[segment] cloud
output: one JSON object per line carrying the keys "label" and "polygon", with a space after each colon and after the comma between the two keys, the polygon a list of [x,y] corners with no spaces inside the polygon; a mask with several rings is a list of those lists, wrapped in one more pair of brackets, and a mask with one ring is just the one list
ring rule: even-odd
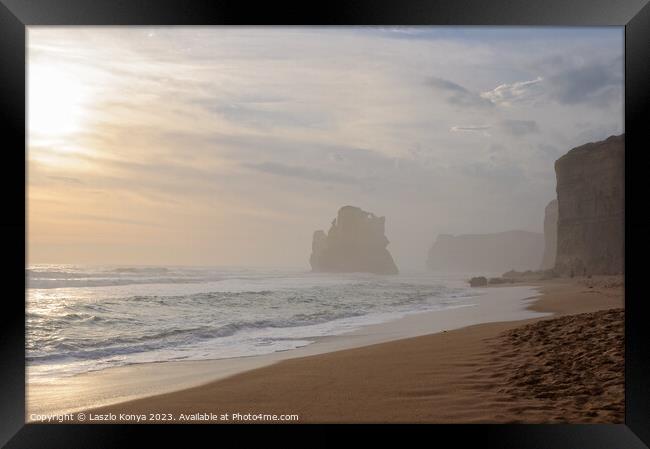
{"label": "cloud", "polygon": [[246,163],[242,165],[250,169],[260,172],[274,175],[294,178],[298,178],[310,181],[330,183],[353,184],[357,182],[356,178],[339,173],[324,171],[307,167],[288,165],[270,162],[263,163]]}
{"label": "cloud", "polygon": [[582,103],[609,103],[610,98],[616,98],[617,94],[622,95],[622,74],[620,68],[613,64],[596,64],[561,72],[549,78],[549,81],[552,88],[550,94],[553,99],[562,104],[570,105]]}
{"label": "cloud", "polygon": [[48,175],[47,177],[52,180],[70,184],[84,184],[82,183],[84,182],[79,179],[74,177],[62,176]]}
{"label": "cloud", "polygon": [[617,57],[612,60],[585,63],[582,59],[577,59],[568,55],[556,55],[544,59],[533,65],[534,69],[544,74],[531,80],[498,85],[495,89],[481,93],[481,97],[489,100],[496,104],[506,106],[541,99],[549,100],[562,105],[575,105],[579,104],[598,105],[620,104],[622,100],[623,89],[622,66],[622,57]]}
{"label": "cloud", "polygon": [[541,84],[544,78],[540,77],[534,78],[536,79],[525,81],[520,81],[509,84],[505,83],[498,86],[492,90],[484,92],[480,94],[481,98],[489,101],[495,104],[508,106],[513,103],[527,101],[533,99],[542,93]]}
{"label": "cloud", "polygon": [[[542,226],[538,215],[554,190],[553,161],[572,147],[622,128],[622,66],[615,58],[622,56],[622,36],[592,39],[576,28],[557,38],[558,30],[521,29],[514,40],[479,27],[457,31],[426,27],[386,29],[263,28],[255,27],[158,29],[30,29],[30,66],[56,64],[89,91],[82,127],[56,144],[30,133],[28,157],[31,219],[29,238],[57,237],[61,242],[103,239],[117,248],[125,239],[124,225],[134,224],[130,235],[170,256],[138,251],[133,263],[306,264],[312,230],[325,223],[341,204],[357,204],[388,217],[389,235],[396,259],[406,261],[424,257],[421,242],[441,227],[456,233],[499,230],[506,225],[535,230]],[[89,215],[78,229],[62,223],[58,228],[50,222],[79,211]],[[112,235],[103,220],[127,220]],[[38,246],[31,245],[31,260],[38,260]],[[99,263],[109,253],[99,251],[93,256]],[[162,223],[166,228],[146,228],[138,225]],[[590,106],[609,101],[608,109]],[[268,227],[269,219],[283,226]]]}
{"label": "cloud", "polygon": [[228,120],[245,126],[262,130],[279,127],[292,128],[325,128],[330,121],[326,113],[320,110],[309,110],[299,105],[289,105],[289,102],[260,102],[257,106],[240,104],[220,104],[216,101],[208,101],[201,101],[208,111],[219,115]]}
{"label": "cloud", "polygon": [[105,222],[117,223],[151,227],[166,227],[163,223],[156,222],[156,223],[146,221],[115,217],[113,216],[108,216],[89,214],[76,214],[75,216],[81,219],[86,220]]}
{"label": "cloud", "polygon": [[539,127],[536,121],[532,120],[505,120],[500,123],[501,128],[511,135],[518,137],[539,131]]}
{"label": "cloud", "polygon": [[482,108],[495,106],[489,99],[484,98],[478,94],[471,91],[462,86],[451,81],[436,77],[432,77],[427,80],[427,85],[435,88],[447,94],[446,101],[450,104],[465,107],[475,107]]}
{"label": "cloud", "polygon": [[480,125],[477,126],[454,126],[450,128],[449,132],[459,132],[480,133],[488,138],[491,135],[487,132],[492,126]]}
{"label": "cloud", "polygon": [[453,132],[460,131],[479,131],[486,130],[492,128],[489,126],[454,126],[449,130]]}

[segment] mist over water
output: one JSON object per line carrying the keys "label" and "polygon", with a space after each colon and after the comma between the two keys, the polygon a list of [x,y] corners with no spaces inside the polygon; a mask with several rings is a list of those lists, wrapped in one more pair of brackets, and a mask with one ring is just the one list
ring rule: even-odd
{"label": "mist over water", "polygon": [[297,348],[315,341],[318,337],[341,334],[369,324],[388,321],[412,313],[472,305],[480,290],[469,290],[463,276],[439,276],[429,273],[404,273],[397,276],[383,276],[367,274],[317,274],[297,269],[217,268],[42,265],[33,265],[27,269],[27,362],[30,381],[42,381],[83,372],[134,363],[160,361],[213,359],[257,355]]}
{"label": "mist over water", "polygon": [[[399,270],[425,268],[428,250],[440,235],[490,234],[513,230],[542,233],[545,207],[556,195],[555,161],[573,147],[623,133],[623,27],[582,28],[422,27],[76,27],[30,27],[28,43],[29,111],[27,257],[31,263],[58,263],[235,266],[308,266],[313,232],[327,229],[340,208],[349,204],[384,218],[388,249]],[[96,286],[114,282],[99,275]]]}

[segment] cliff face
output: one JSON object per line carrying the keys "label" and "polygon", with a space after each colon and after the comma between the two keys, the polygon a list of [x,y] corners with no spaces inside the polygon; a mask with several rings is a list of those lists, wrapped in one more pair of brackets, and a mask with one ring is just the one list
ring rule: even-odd
{"label": "cliff face", "polygon": [[603,141],[587,144],[573,149],[556,161],[555,166],[557,182],[558,213],[556,271],[562,274],[610,274],[623,273],[624,266],[624,135],[610,137]]}
{"label": "cliff face", "polygon": [[436,271],[459,272],[474,272],[501,273],[514,269],[519,270],[537,269],[542,258],[544,247],[544,234],[524,231],[508,231],[500,233],[476,235],[461,235],[457,236],[445,235],[439,235],[429,251],[427,263],[428,268]]}
{"label": "cliff face", "polygon": [[545,244],[543,257],[541,267],[539,267],[543,270],[553,269],[555,265],[557,242],[558,203],[556,198],[545,207],[544,228],[544,240]]}
{"label": "cliff face", "polygon": [[389,242],[385,235],[385,217],[378,217],[357,207],[345,206],[340,209],[327,234],[321,230],[314,232],[310,262],[313,271],[320,272],[366,272],[380,274],[397,274],[398,270],[390,253],[386,248]]}

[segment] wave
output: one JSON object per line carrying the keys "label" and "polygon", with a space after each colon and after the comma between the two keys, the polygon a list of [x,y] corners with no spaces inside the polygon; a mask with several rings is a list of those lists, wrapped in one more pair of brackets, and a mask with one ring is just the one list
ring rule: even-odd
{"label": "wave", "polygon": [[26,315],[28,321],[34,319],[42,319],[50,321],[56,320],[63,321],[72,321],[81,320],[96,319],[101,320],[101,318],[94,315],[83,313],[67,313],[59,315],[54,315],[45,313],[33,312],[28,312]]}
{"label": "wave", "polygon": [[52,268],[38,267],[26,269],[26,283],[29,288],[39,289],[96,287],[115,286],[138,284],[182,284],[221,280],[224,277],[210,271],[183,268],[175,269],[164,267],[100,267],[81,269],[74,267],[66,267],[62,268],[57,266]]}
{"label": "wave", "polygon": [[[194,343],[201,341],[232,336],[242,331],[270,329],[292,328],[316,325],[336,320],[364,315],[357,312],[344,312],[329,314],[320,313],[310,314],[298,314],[287,319],[271,320],[240,321],[216,327],[202,326],[190,328],[179,328],[165,329],[158,332],[131,337],[119,336],[102,340],[98,342],[90,340],[81,340],[74,344],[61,341],[51,346],[47,349],[57,352],[46,355],[32,355],[27,357],[29,361],[46,361],[69,357],[75,359],[88,359],[100,356],[126,354],[164,348],[171,348],[178,345]],[[83,320],[94,317],[76,314],[67,314],[69,320]]]}
{"label": "wave", "polygon": [[169,269],[165,267],[118,267],[120,268],[115,268],[107,271],[114,273],[129,273],[138,274],[136,273],[160,274],[169,273]]}
{"label": "wave", "polygon": [[[155,360],[236,357],[284,350],[309,343],[316,336],[334,335],[374,322],[381,322],[408,313],[456,306],[475,294],[458,283],[445,283],[425,275],[412,278],[385,278],[362,276],[316,276],[304,273],[277,274],[268,271],[257,274],[243,270],[210,270],[128,266],[80,269],[73,267],[46,269],[37,266],[27,271],[30,289],[27,313],[27,361],[48,373],[65,371],[73,365],[82,370]],[[51,291],[46,288],[117,286],[153,283],[161,285]],[[191,286],[179,285],[199,282]]]}
{"label": "wave", "polygon": [[131,285],[140,284],[185,284],[202,282],[204,279],[196,279],[185,277],[171,277],[163,278],[159,277],[139,278],[93,278],[87,277],[85,278],[67,278],[55,279],[51,278],[39,279],[28,279],[27,288],[40,289],[69,288],[98,287]]}

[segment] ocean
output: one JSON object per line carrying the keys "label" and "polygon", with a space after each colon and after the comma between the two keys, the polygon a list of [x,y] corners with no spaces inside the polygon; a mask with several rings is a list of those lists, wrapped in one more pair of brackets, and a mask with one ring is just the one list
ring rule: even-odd
{"label": "ocean", "polygon": [[30,265],[27,269],[26,341],[28,378],[30,382],[45,382],[80,373],[135,363],[228,358],[259,355],[294,349],[312,343],[321,337],[339,335],[368,325],[390,321],[413,313],[472,306],[484,290],[468,288],[464,275],[437,275],[425,272],[402,273],[396,276],[384,276],[368,274],[321,274],[298,269],[165,267],[133,266]]}

